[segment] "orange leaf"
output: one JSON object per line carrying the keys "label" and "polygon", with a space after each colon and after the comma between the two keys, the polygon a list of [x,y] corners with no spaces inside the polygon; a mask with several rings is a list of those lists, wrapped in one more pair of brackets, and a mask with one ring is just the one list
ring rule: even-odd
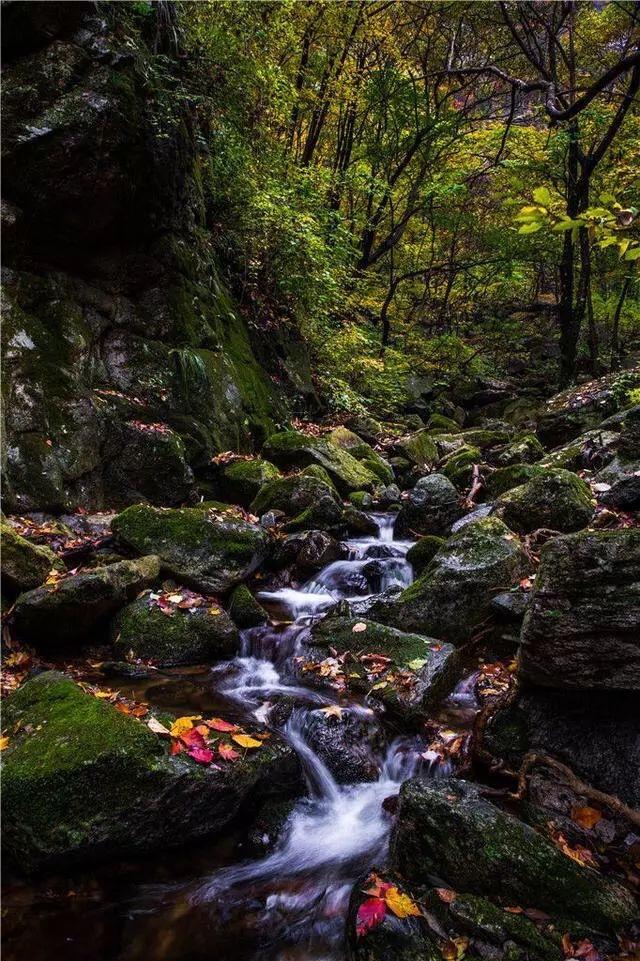
{"label": "orange leaf", "polygon": [[218,752],[221,757],[225,760],[230,761],[234,761],[238,759],[240,755],[231,745],[224,743],[218,745]]}
{"label": "orange leaf", "polygon": [[582,827],[589,830],[593,828],[602,818],[602,813],[598,810],[588,806],[582,807],[574,807],[571,812],[571,819]]}
{"label": "orange leaf", "polygon": [[205,721],[205,724],[211,729],[216,731],[229,733],[238,731],[238,726],[230,723],[220,718],[216,717]]}

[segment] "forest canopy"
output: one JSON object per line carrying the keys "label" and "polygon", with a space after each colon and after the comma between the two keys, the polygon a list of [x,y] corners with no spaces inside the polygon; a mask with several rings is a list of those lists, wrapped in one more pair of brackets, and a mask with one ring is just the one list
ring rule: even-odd
{"label": "forest canopy", "polygon": [[637,298],[638,110],[640,10],[635,3],[395,3],[386,1],[284,3],[185,3],[178,5],[175,40],[181,46],[200,115],[207,117],[213,171],[211,218],[243,305],[261,327],[285,316],[302,327],[314,350],[319,384],[337,409],[352,409],[370,400],[387,412],[404,399],[409,376],[436,372],[517,373],[525,367],[539,368],[540,378],[568,384],[580,370],[596,374],[617,368],[638,335],[640,316]]}

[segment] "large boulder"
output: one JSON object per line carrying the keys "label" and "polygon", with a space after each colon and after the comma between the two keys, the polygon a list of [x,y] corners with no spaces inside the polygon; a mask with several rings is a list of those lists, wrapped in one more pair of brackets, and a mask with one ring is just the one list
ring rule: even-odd
{"label": "large boulder", "polygon": [[315,437],[296,431],[287,431],[272,435],[265,444],[262,451],[263,456],[282,468],[299,468],[318,465],[325,469],[340,491],[345,494],[358,490],[370,490],[379,484],[380,479],[346,450],[342,449],[325,437]]}
{"label": "large boulder", "polygon": [[104,469],[103,486],[109,504],[118,507],[144,500],[159,505],[177,505],[187,500],[194,489],[194,475],[188,463],[185,445],[179,434],[164,423],[148,423],[136,420],[113,427],[109,445],[114,448],[114,454]]}
{"label": "large boulder", "polygon": [[59,565],[59,560],[50,548],[34,544],[22,536],[8,523],[3,518],[0,522],[0,569],[3,587],[12,592],[26,591],[37,587],[43,583],[52,569]]}
{"label": "large boulder", "polygon": [[[596,427],[623,405],[624,391],[618,390],[619,374],[613,374],[580,386],[570,388],[554,396],[540,412],[537,424],[537,433],[544,445],[553,447],[566,442],[592,428]],[[640,385],[640,372],[627,372],[633,381],[633,386]]]}
{"label": "large boulder", "polygon": [[405,631],[412,631],[441,638],[452,643],[465,642],[489,613],[491,600],[494,594],[517,582],[526,569],[526,557],[515,535],[498,518],[490,517],[469,524],[450,538],[436,555],[421,577],[395,599],[382,598],[372,608],[371,615],[374,619],[391,624]]}
{"label": "large boulder", "polygon": [[640,689],[640,530],[622,529],[615,531],[585,532],[554,538],[543,549],[529,609],[523,625],[519,661],[519,675],[525,683],[560,689]]}
{"label": "large boulder", "polygon": [[338,505],[338,498],[334,488],[321,478],[304,473],[283,477],[277,477],[266,482],[261,488],[251,503],[251,509],[254,513],[259,515],[272,510],[280,510],[290,517],[296,516],[325,497],[331,498]]}
{"label": "large boulder", "polygon": [[302,735],[307,743],[313,745],[313,750],[330,772],[336,782],[342,784],[353,784],[377,780],[380,772],[378,760],[385,743],[373,714],[367,716],[364,712],[345,709],[328,710],[320,708],[306,713],[301,728]]}
{"label": "large boulder", "polygon": [[223,497],[233,503],[248,507],[264,485],[280,476],[280,472],[273,464],[261,458],[245,458],[233,460],[222,467],[218,479],[218,483]]}
{"label": "large boulder", "polygon": [[483,744],[496,759],[513,770],[519,769],[526,754],[531,752],[552,757],[567,765],[576,775],[603,792],[615,795],[632,807],[640,807],[640,741],[636,692],[579,691],[526,689],[513,701],[497,711],[488,722]]}
{"label": "large boulder", "polygon": [[463,781],[430,781],[408,780],[401,788],[398,816],[391,842],[391,863],[408,881],[428,884],[434,876],[443,879],[456,891],[497,895],[516,905],[531,905],[566,918],[584,922],[598,930],[615,933],[624,925],[637,918],[638,906],[630,892],[619,884],[576,862],[527,825],[482,798],[475,787]]}
{"label": "large boulder", "polygon": [[595,505],[589,486],[577,474],[561,469],[553,469],[532,477],[529,481],[502,494],[496,503],[496,512],[512,530],[522,533],[530,533],[541,528],[563,532],[572,532],[586,527],[595,515]]}
{"label": "large boulder", "polygon": [[3,756],[3,827],[5,855],[23,872],[81,864],[182,844],[221,831],[247,802],[272,795],[287,796],[298,783],[298,768],[294,753],[273,735],[259,750],[250,751],[236,764],[199,765],[185,753],[169,756],[169,743],[152,732],[143,721],[127,716],[108,703],[85,692],[71,680],[49,671],[28,681],[5,702],[4,721],[12,731],[10,744]]}
{"label": "large boulder", "polygon": [[369,470],[378,477],[383,484],[392,484],[394,479],[393,472],[388,463],[373,448],[354,432],[342,426],[336,428],[329,433],[328,439],[339,448],[347,451]]}
{"label": "large boulder", "polygon": [[111,525],[113,532],[121,542],[139,553],[155,553],[160,557],[163,569],[177,580],[205,593],[226,592],[237,583],[245,579],[258,568],[269,552],[269,540],[264,530],[227,511],[194,508],[176,509],[162,509],[141,504],[131,506],[114,518]]}
{"label": "large boulder", "polygon": [[420,478],[403,503],[398,514],[394,530],[397,537],[423,535],[434,535],[439,536],[449,533],[451,526],[463,513],[458,492],[449,479],[442,474],[432,474]]}
{"label": "large boulder", "polygon": [[605,506],[626,511],[637,509],[640,505],[640,457],[631,460],[620,453],[595,475],[594,480],[599,502]]}
{"label": "large boulder", "polygon": [[347,550],[343,545],[324,531],[316,530],[305,530],[298,533],[290,534],[278,544],[274,559],[274,563],[278,566],[294,565],[304,571],[317,571],[329,564],[346,556]]}
{"label": "large boulder", "polygon": [[65,577],[22,594],[18,598],[14,611],[16,629],[24,639],[38,645],[85,639],[95,630],[103,626],[114,613],[158,577],[160,570],[160,560],[156,555],[150,555],[134,560],[125,560]]}
{"label": "large boulder", "polygon": [[233,621],[212,598],[188,596],[188,603],[198,602],[198,606],[180,607],[181,590],[176,587],[160,594],[148,591],[125,607],[118,615],[114,627],[116,634],[114,649],[117,656],[130,660],[142,660],[158,666],[189,665],[229,658],[238,651],[239,633]]}
{"label": "large boulder", "polygon": [[464,444],[452,452],[446,459],[441,468],[442,472],[460,491],[471,486],[474,466],[482,463],[483,457],[479,447]]}
{"label": "large boulder", "polygon": [[545,468],[560,468],[572,471],[587,469],[592,470],[597,469],[612,460],[619,442],[620,435],[616,431],[599,428],[584,433],[549,453],[540,461],[540,465]]}
{"label": "large boulder", "polygon": [[418,577],[422,574],[445,543],[445,539],[434,535],[427,535],[418,539],[407,552],[406,559],[412,566],[414,572]]}
{"label": "large boulder", "polygon": [[422,429],[412,433],[408,434],[394,441],[393,450],[396,456],[403,458],[416,468],[427,469],[435,465],[439,456],[435,440],[427,429]]}
{"label": "large boulder", "polygon": [[544,449],[535,435],[526,434],[501,447],[490,455],[491,462],[499,467],[505,467],[517,464],[532,464],[544,457]]}
{"label": "large boulder", "polygon": [[484,474],[487,489],[487,493],[490,498],[496,498],[507,491],[525,484],[531,479],[544,473],[545,469],[537,464],[518,464],[505,467],[501,467]]}

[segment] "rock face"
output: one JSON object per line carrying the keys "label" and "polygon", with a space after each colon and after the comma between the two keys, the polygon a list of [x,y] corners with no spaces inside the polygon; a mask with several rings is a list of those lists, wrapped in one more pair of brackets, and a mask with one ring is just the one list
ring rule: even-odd
{"label": "rock face", "polygon": [[292,751],[274,738],[237,764],[217,769],[202,767],[183,754],[169,757],[167,743],[150,731],[145,724],[123,714],[110,705],[83,692],[75,683],[51,671],[29,680],[5,702],[5,721],[12,726],[20,723],[20,730],[3,756],[3,801],[5,854],[24,871],[90,862],[160,848],[206,836],[224,828],[243,804],[257,797],[286,796],[298,784],[298,766]]}
{"label": "rock face", "polygon": [[18,592],[35,588],[45,581],[50,571],[59,564],[55,553],[48,548],[36,545],[19,535],[10,524],[2,520],[0,524],[0,566],[3,588],[12,592]]}
{"label": "rock face", "polygon": [[629,459],[620,455],[613,458],[608,465],[598,472],[594,479],[597,485],[607,484],[608,488],[598,493],[600,503],[613,508],[624,510],[630,510],[637,509],[640,505],[640,457]]}
{"label": "rock face", "polygon": [[126,560],[66,577],[54,584],[43,586],[19,595],[14,612],[16,628],[25,639],[38,645],[87,638],[93,630],[102,626],[116,611],[159,576],[160,562],[158,557],[151,555],[132,561]]}
{"label": "rock face", "polygon": [[139,553],[148,553],[152,551],[160,557],[163,569],[177,580],[205,593],[225,592],[254,572],[266,557],[269,549],[268,537],[261,528],[227,512],[194,508],[176,509],[162,509],[140,504],[129,507],[112,521],[112,530],[121,542]]}
{"label": "rock face", "polygon": [[578,864],[531,828],[480,797],[476,789],[464,781],[425,781],[411,780],[402,785],[397,823],[391,841],[391,864],[405,879],[418,883],[429,883],[432,877],[442,878],[457,891],[496,895],[516,904],[531,904],[565,918],[581,921],[597,930],[614,933],[622,926],[637,917],[638,905],[629,891],[591,869]]}
{"label": "rock face", "polygon": [[373,716],[368,718],[350,711],[343,711],[340,716],[328,715],[321,710],[307,712],[305,717],[302,732],[307,743],[312,744],[315,751],[337,782],[343,784],[352,784],[377,780],[379,772],[375,748],[379,751],[382,745],[380,730]]}
{"label": "rock face", "polygon": [[547,528],[555,531],[568,532],[579,530],[589,523],[596,511],[589,486],[574,473],[560,469],[546,471],[532,478],[528,482],[501,495],[496,506],[497,513],[511,529],[521,533],[529,533],[540,528]]}
{"label": "rock face", "polygon": [[523,758],[529,751],[553,757],[567,765],[581,778],[600,790],[617,796],[632,807],[640,807],[640,746],[637,692],[529,690],[523,692],[514,703],[496,713],[488,725],[485,736],[485,745],[494,757],[501,759],[513,770],[519,769]]}
{"label": "rock face", "polygon": [[4,235],[4,318],[3,397],[6,422],[5,501],[8,510],[69,509],[149,499],[159,503],[177,503],[192,486],[192,473],[220,449],[249,450],[264,439],[284,413],[265,368],[292,387],[288,369],[293,352],[302,392],[311,391],[305,354],[294,334],[250,334],[238,308],[221,281],[206,224],[212,158],[200,150],[199,120],[191,100],[173,96],[176,64],[170,41],[172,25],[163,21],[165,6],[143,12],[134,4],[110,4],[98,13],[94,3],[40,5],[23,3],[2,4],[2,17],[12,20],[3,62],[3,191],[7,220]]}
{"label": "rock face", "polygon": [[629,529],[609,532],[585,532],[552,539],[543,549],[530,606],[523,625],[518,674],[525,683],[563,689],[640,689],[640,531]]}
{"label": "rock face", "polygon": [[423,535],[433,535],[440,536],[449,532],[452,524],[462,513],[457,490],[448,478],[441,474],[431,474],[420,479],[409,493],[408,499],[404,501],[398,515],[394,529],[397,537]]}
{"label": "rock face", "polygon": [[526,568],[525,556],[515,537],[500,520],[492,517],[469,524],[450,538],[435,556],[425,572],[395,600],[381,601],[372,607],[371,616],[406,631],[414,631],[456,643],[464,642],[488,614],[491,600],[494,594],[517,581]]}
{"label": "rock face", "polygon": [[349,453],[326,438],[309,436],[297,431],[287,431],[272,435],[263,447],[263,456],[282,468],[300,468],[318,465],[326,471],[339,490],[344,494],[360,490],[371,490],[380,483],[380,478]]}
{"label": "rock face", "polygon": [[212,600],[204,606],[187,609],[176,608],[165,614],[148,594],[135,600],[119,613],[115,627],[117,638],[114,644],[116,656],[134,660],[141,659],[157,666],[171,666],[195,664],[223,659],[234,655],[239,645],[239,633],[230,617]]}

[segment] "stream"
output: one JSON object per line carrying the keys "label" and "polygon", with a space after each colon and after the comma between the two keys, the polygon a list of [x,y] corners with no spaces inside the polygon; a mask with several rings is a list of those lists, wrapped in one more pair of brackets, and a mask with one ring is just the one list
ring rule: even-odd
{"label": "stream", "polygon": [[[344,956],[344,923],[353,883],[375,865],[384,865],[392,821],[392,800],[404,780],[412,776],[437,777],[451,773],[451,763],[428,750],[428,742],[421,735],[388,738],[379,720],[367,704],[303,684],[295,668],[313,623],[343,598],[357,605],[392,587],[407,587],[414,576],[406,555],[412,542],[393,540],[394,514],[371,514],[380,533],[346,541],[347,558],[327,565],[298,590],[286,588],[256,594],[271,614],[270,624],[242,631],[239,656],[213,666],[205,676],[186,681],[198,698],[175,692],[178,703],[187,709],[219,707],[248,723],[260,720],[279,732],[300,757],[308,794],[290,806],[281,819],[278,836],[262,857],[243,857],[243,842],[230,831],[228,837],[194,852],[171,855],[145,872],[134,866],[118,878],[105,874],[90,879],[88,897],[81,883],[66,905],[23,887],[8,893],[9,907],[25,908],[25,897],[34,913],[18,927],[22,935],[11,947],[17,957],[40,961],[56,956],[51,938],[68,959],[88,957],[80,952],[90,929],[94,935],[91,959],[110,961],[187,961],[209,957],[227,961],[341,961]],[[355,714],[375,732],[370,749],[375,780],[340,785],[314,748],[310,713],[339,703],[342,715]],[[449,725],[464,728],[475,708],[471,684],[462,681],[443,708]],[[275,706],[285,698],[293,706],[279,725]],[[153,689],[145,693],[153,701]]]}

